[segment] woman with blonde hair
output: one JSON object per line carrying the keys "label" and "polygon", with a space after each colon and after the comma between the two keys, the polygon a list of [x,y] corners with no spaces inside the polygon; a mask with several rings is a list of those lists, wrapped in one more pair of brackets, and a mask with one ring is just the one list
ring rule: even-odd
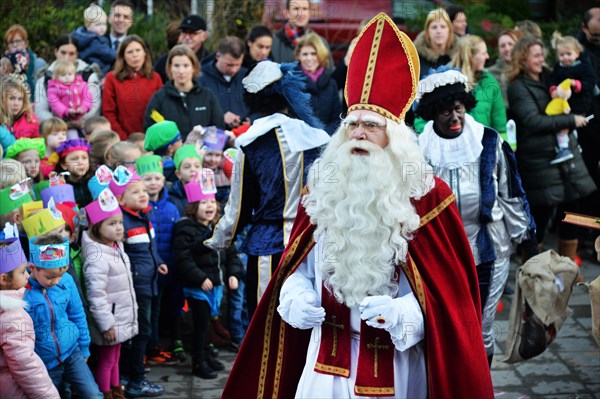
{"label": "woman with blonde hair", "polygon": [[300,40],[295,49],[295,57],[297,61],[296,70],[304,74],[306,78],[306,89],[311,95],[311,104],[314,113],[322,123],[325,131],[332,135],[339,125],[340,119],[341,105],[336,82],[332,78],[333,69],[330,68],[329,61],[329,52],[318,35],[314,33],[307,33]]}
{"label": "woman with blonde hair", "polygon": [[455,37],[451,20],[445,10],[440,8],[430,11],[426,18],[424,29],[416,38],[414,43],[418,53],[420,62],[420,78],[428,74],[430,68],[434,69],[438,67],[449,63],[454,52],[455,42]]}
{"label": "woman with blonde hair", "polygon": [[[555,134],[562,129],[580,128],[588,124],[586,117],[581,115],[567,114],[548,116],[544,110],[551,99],[545,80],[548,72],[544,70],[543,44],[541,40],[526,34],[517,41],[514,47],[511,63],[506,75],[509,81],[508,98],[512,115],[516,123],[517,133],[517,160],[522,181],[537,227],[536,233],[538,245],[542,245],[546,228],[556,205],[560,215],[565,211],[578,212],[580,199],[595,191],[596,187],[588,172],[578,149],[577,139],[571,130],[569,134],[569,145],[574,156],[570,161],[553,165],[549,164],[555,156]],[[558,252],[575,260],[578,235],[577,227],[562,222],[559,227]]]}
{"label": "woman with blonde hair", "polygon": [[102,113],[110,121],[112,129],[117,132],[122,140],[126,140],[130,133],[142,131],[146,106],[154,93],[161,88],[163,84],[161,78],[153,69],[149,50],[143,39],[136,35],[129,35],[119,44],[114,70],[106,76],[102,104]]}
{"label": "woman with blonde hair", "polygon": [[506,109],[508,109],[508,104],[507,91],[508,83],[506,78],[503,74],[511,63],[512,55],[512,50],[516,42],[523,34],[521,31],[509,29],[505,29],[498,34],[498,51],[499,55],[495,63],[486,70],[499,82]]}
{"label": "woman with blonde hair", "polygon": [[184,142],[188,135],[196,125],[207,126],[216,126],[221,129],[225,128],[224,115],[217,98],[213,92],[199,85],[197,78],[200,74],[200,64],[193,50],[184,45],[176,45],[170,51],[167,58],[166,72],[170,80],[158,91],[151,98],[146,108],[144,120],[144,130],[140,129],[137,131],[144,131],[157,122],[156,115],[160,114],[165,119],[176,123]]}

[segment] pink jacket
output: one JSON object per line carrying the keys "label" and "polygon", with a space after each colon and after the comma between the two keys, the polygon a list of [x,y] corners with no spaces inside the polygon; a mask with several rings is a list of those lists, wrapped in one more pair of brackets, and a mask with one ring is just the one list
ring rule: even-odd
{"label": "pink jacket", "polygon": [[43,362],[34,351],[35,334],[32,320],[25,310],[27,303],[22,299],[25,292],[25,288],[18,290],[10,290],[0,291],[0,398],[23,399],[29,398],[50,399],[60,399],[59,394],[51,380]]}
{"label": "pink jacket", "polygon": [[16,119],[12,125],[11,130],[16,139],[25,138],[36,138],[40,137],[39,130],[40,123],[36,115],[31,111],[31,118],[32,122],[27,121],[25,113],[23,113],[19,116]]}
{"label": "pink jacket", "polygon": [[48,82],[47,94],[49,106],[54,114],[60,118],[77,119],[77,116],[69,114],[69,110],[73,109],[82,108],[82,113],[78,116],[82,116],[90,110],[92,106],[92,95],[88,88],[88,84],[83,79],[81,75],[76,75],[75,79],[72,83],[68,85],[57,80],[51,79]]}

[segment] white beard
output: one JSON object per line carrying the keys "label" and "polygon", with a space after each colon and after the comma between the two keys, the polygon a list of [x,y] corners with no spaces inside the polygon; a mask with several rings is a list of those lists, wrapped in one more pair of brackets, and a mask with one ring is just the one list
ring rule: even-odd
{"label": "white beard", "polygon": [[[304,197],[303,202],[312,223],[317,225],[315,239],[323,241],[322,276],[326,288],[333,293],[337,300],[349,306],[358,305],[368,295],[396,295],[398,288],[398,279],[394,272],[395,266],[406,260],[408,242],[419,225],[420,220],[410,200],[422,197],[433,188],[433,174],[426,162],[412,132],[404,124],[400,125],[387,119],[390,144],[384,149],[365,140],[348,140],[346,128],[342,126],[336,133],[322,155],[312,166],[308,178],[309,193]],[[353,155],[351,151],[358,146],[370,152],[368,156]]]}

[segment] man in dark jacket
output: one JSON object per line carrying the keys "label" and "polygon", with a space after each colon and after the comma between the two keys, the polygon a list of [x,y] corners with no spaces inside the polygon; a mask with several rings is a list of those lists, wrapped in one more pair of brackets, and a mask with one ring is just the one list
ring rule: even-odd
{"label": "man in dark jacket", "polygon": [[243,61],[245,51],[243,42],[238,38],[234,36],[228,36],[220,40],[217,52],[207,57],[202,61],[201,66],[202,74],[200,78],[201,85],[212,91],[217,97],[224,113],[224,121],[229,128],[233,128],[237,127],[245,121],[248,115],[248,109],[244,103],[242,94],[243,92],[242,80],[246,73],[247,69],[241,66]]}

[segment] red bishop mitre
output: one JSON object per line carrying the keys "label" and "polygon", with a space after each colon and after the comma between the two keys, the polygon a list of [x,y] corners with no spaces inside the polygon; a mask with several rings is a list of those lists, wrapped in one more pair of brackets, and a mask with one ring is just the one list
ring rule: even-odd
{"label": "red bishop mitre", "polygon": [[381,13],[370,20],[360,33],[349,63],[344,93],[349,112],[355,110],[368,110],[376,112],[399,123],[404,120],[405,114],[411,105],[416,95],[419,78],[420,65],[417,51],[413,43],[407,35],[400,31],[391,19],[385,13]]}

